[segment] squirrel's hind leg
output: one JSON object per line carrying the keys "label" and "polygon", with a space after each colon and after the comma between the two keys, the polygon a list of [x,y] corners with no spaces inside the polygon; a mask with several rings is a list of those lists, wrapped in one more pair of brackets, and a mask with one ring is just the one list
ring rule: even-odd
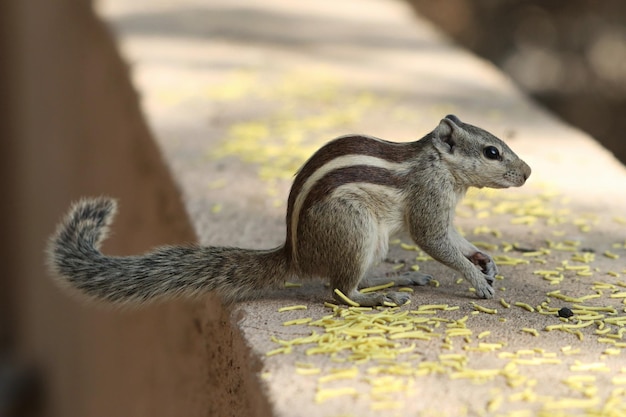
{"label": "squirrel's hind leg", "polygon": [[[415,271],[411,271],[396,277],[391,278],[387,277],[366,277],[367,272],[371,269],[371,264],[378,253],[380,248],[377,247],[377,243],[373,241],[369,242],[365,238],[365,243],[362,247],[364,254],[370,254],[364,258],[370,260],[364,262],[362,257],[360,263],[355,260],[352,262],[346,259],[341,262],[341,268],[337,268],[333,270],[329,277],[331,290],[338,289],[349,298],[361,306],[375,306],[384,305],[390,303],[397,305],[402,305],[410,300],[410,295],[405,292],[388,291],[384,292],[378,291],[366,293],[360,292],[359,288],[384,284],[393,281],[395,285],[426,285],[433,277]],[[336,300],[344,303],[345,301],[335,293],[332,293]]]}

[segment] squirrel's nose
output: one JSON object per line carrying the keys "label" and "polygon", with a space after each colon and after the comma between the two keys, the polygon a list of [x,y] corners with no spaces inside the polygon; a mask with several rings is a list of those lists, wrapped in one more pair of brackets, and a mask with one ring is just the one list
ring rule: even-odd
{"label": "squirrel's nose", "polygon": [[524,182],[528,179],[531,174],[532,171],[529,165],[522,161],[522,173],[524,178]]}

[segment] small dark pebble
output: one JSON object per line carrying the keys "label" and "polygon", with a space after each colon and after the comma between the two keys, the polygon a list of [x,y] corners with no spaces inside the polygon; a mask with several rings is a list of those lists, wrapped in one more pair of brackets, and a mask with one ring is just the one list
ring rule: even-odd
{"label": "small dark pebble", "polygon": [[568,318],[573,316],[574,314],[572,310],[566,307],[562,307],[558,312],[558,315],[559,317]]}
{"label": "small dark pebble", "polygon": [[596,252],[595,249],[591,248],[581,248],[581,252],[594,253]]}

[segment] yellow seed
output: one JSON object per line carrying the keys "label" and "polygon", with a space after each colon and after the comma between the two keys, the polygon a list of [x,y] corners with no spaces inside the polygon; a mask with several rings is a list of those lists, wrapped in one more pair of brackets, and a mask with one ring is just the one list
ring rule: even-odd
{"label": "yellow seed", "polygon": [[289,346],[285,346],[266,352],[266,356],[272,356],[277,354],[284,353],[286,354],[291,352],[291,347]]}
{"label": "yellow seed", "polygon": [[392,340],[401,339],[412,339],[429,340],[433,337],[427,333],[423,331],[410,331],[406,332],[401,332],[392,334],[387,337]]}
{"label": "yellow seed", "polygon": [[488,308],[477,304],[476,303],[472,303],[475,310],[489,314],[497,314],[497,310],[495,309]]}
{"label": "yellow seed", "polygon": [[330,399],[342,396],[354,396],[354,397],[358,396],[358,392],[356,388],[352,387],[340,387],[342,388],[325,389],[321,389],[316,393],[315,400],[317,403],[321,403],[329,399]]}
{"label": "yellow seed", "polygon": [[606,372],[610,371],[606,364],[602,362],[588,363],[582,363],[576,360],[576,364],[570,365],[570,371],[593,371]]}
{"label": "yellow seed", "polygon": [[494,251],[498,250],[498,245],[492,244],[486,242],[478,241],[473,241],[475,242],[471,242],[477,247],[482,248],[490,251]]}
{"label": "yellow seed", "polygon": [[525,309],[530,312],[534,312],[535,310],[533,307],[526,303],[520,302],[515,302],[514,305],[522,308]]}
{"label": "yellow seed", "polygon": [[521,264],[528,264],[531,262],[530,261],[523,259],[499,255],[501,256],[495,256],[494,258],[495,262],[499,265],[511,265],[513,266]]}
{"label": "yellow seed", "polygon": [[294,288],[301,287],[302,285],[301,283],[285,282],[284,285],[285,288]]}
{"label": "yellow seed", "polygon": [[606,257],[612,259],[619,259],[619,255],[607,250],[602,254]]}
{"label": "yellow seed", "polygon": [[345,379],[355,379],[359,372],[359,368],[354,367],[353,368],[332,370],[330,374],[322,376],[318,380],[319,383],[324,383],[332,381],[340,380]]}
{"label": "yellow seed", "polygon": [[305,305],[292,305],[294,306],[289,306],[283,307],[278,309],[278,312],[292,311],[295,310],[307,310],[307,306]]}
{"label": "yellow seed", "polygon": [[431,310],[446,310],[448,309],[448,305],[446,304],[431,304],[429,305],[423,305],[418,307],[418,311]]}
{"label": "yellow seed", "polygon": [[564,267],[565,270],[578,271],[586,272],[590,270],[590,266],[588,265],[584,265],[576,266],[572,265],[568,265]]}
{"label": "yellow seed", "polygon": [[369,287],[361,289],[360,292],[362,293],[366,293],[378,291],[382,289],[390,288],[391,287],[395,285],[395,283],[393,282],[388,282],[390,283],[383,284],[376,286]]}
{"label": "yellow seed", "polygon": [[501,305],[506,308],[510,308],[512,306],[509,303],[504,300],[504,298],[501,298],[500,301]]}
{"label": "yellow seed", "polygon": [[594,407],[600,402],[600,398],[596,397],[588,399],[570,398],[566,398],[558,400],[554,400],[546,402],[543,405],[544,410],[553,410],[576,409],[586,409]]}
{"label": "yellow seed", "polygon": [[626,375],[620,375],[618,376],[614,376],[612,379],[612,383],[615,385],[626,385]]}
{"label": "yellow seed", "polygon": [[338,289],[334,289],[334,293],[336,294],[347,304],[354,307],[360,307],[360,305],[349,298],[342,292]]}
{"label": "yellow seed", "polygon": [[618,216],[617,216],[613,218],[613,221],[617,223],[622,225],[626,225],[626,217]]}
{"label": "yellow seed", "polygon": [[501,406],[504,400],[504,399],[501,395],[496,397],[495,397],[490,400],[487,405],[487,411],[489,412],[493,412],[498,410]]}
{"label": "yellow seed", "polygon": [[308,323],[312,321],[312,318],[303,318],[299,319],[296,319],[288,321],[283,322],[283,326],[297,325],[304,324]]}

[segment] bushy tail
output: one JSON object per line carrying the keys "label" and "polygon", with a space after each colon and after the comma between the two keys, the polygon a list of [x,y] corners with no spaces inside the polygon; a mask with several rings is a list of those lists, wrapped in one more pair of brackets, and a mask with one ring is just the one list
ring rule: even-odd
{"label": "bushy tail", "polygon": [[82,199],[73,206],[50,240],[47,252],[49,266],[59,283],[93,299],[122,304],[134,304],[150,301],[158,298],[189,297],[215,291],[227,302],[256,297],[266,288],[276,286],[286,280],[288,271],[287,262],[283,247],[272,250],[253,250],[219,247],[181,246],[162,247],[142,256],[115,257],[102,255],[99,249],[118,206],[114,200],[106,198]]}

